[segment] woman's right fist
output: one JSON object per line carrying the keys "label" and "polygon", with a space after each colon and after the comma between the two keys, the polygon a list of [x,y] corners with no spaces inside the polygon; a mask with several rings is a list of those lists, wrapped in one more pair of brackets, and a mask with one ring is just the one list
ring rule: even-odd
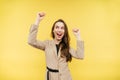
{"label": "woman's right fist", "polygon": [[39,12],[38,14],[37,12],[37,17],[35,23],[35,25],[39,25],[40,21],[44,18],[45,14],[44,12]]}
{"label": "woman's right fist", "polygon": [[44,12],[39,12],[37,15],[37,20],[42,20],[44,18],[45,14]]}

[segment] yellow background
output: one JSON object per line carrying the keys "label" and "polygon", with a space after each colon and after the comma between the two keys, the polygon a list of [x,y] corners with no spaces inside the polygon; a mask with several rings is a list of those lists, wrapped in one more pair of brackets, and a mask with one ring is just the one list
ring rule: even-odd
{"label": "yellow background", "polygon": [[30,25],[33,24],[36,18],[36,13],[40,11],[45,11],[46,15],[44,19],[41,23],[39,29],[38,35],[38,39],[44,40],[47,39],[51,39],[50,35],[51,27],[54,21],[60,18],[64,19],[67,24],[68,24],[69,32],[71,39],[71,46],[73,46],[73,48],[76,48],[76,43],[74,35],[72,33],[72,28],[77,27],[80,29],[82,38],[85,42],[85,58],[84,60],[80,60],[74,59],[73,60],[69,65],[73,79],[74,80],[120,80],[120,0],[0,0],[0,80],[44,80],[45,76],[45,70],[46,68],[44,52],[32,47],[27,44],[27,41]]}

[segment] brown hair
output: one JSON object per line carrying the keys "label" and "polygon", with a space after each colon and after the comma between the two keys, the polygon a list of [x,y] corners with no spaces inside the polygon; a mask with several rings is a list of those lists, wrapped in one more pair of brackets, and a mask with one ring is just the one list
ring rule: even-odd
{"label": "brown hair", "polygon": [[59,20],[55,21],[52,27],[51,34],[53,39],[55,37],[53,31],[56,23],[58,22],[62,22],[64,25],[65,32],[61,42],[60,41],[61,51],[61,57],[66,57],[66,62],[70,61],[71,63],[72,57],[69,51],[70,45],[69,43],[70,41],[68,30],[66,23],[61,19],[57,19]]}

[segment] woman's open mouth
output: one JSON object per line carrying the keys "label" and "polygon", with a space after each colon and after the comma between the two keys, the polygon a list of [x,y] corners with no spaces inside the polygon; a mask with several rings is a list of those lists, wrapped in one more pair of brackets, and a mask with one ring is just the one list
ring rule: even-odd
{"label": "woman's open mouth", "polygon": [[62,37],[62,33],[56,33],[58,37]]}

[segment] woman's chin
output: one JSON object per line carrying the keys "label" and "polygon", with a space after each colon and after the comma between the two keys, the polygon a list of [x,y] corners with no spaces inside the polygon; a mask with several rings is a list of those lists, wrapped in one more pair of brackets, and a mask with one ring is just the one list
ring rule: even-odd
{"label": "woman's chin", "polygon": [[63,37],[61,36],[56,36],[56,38],[55,38],[57,41],[61,41]]}
{"label": "woman's chin", "polygon": [[57,41],[61,41],[63,39],[61,38],[57,38]]}
{"label": "woman's chin", "polygon": [[61,41],[61,39],[57,39],[57,41]]}

